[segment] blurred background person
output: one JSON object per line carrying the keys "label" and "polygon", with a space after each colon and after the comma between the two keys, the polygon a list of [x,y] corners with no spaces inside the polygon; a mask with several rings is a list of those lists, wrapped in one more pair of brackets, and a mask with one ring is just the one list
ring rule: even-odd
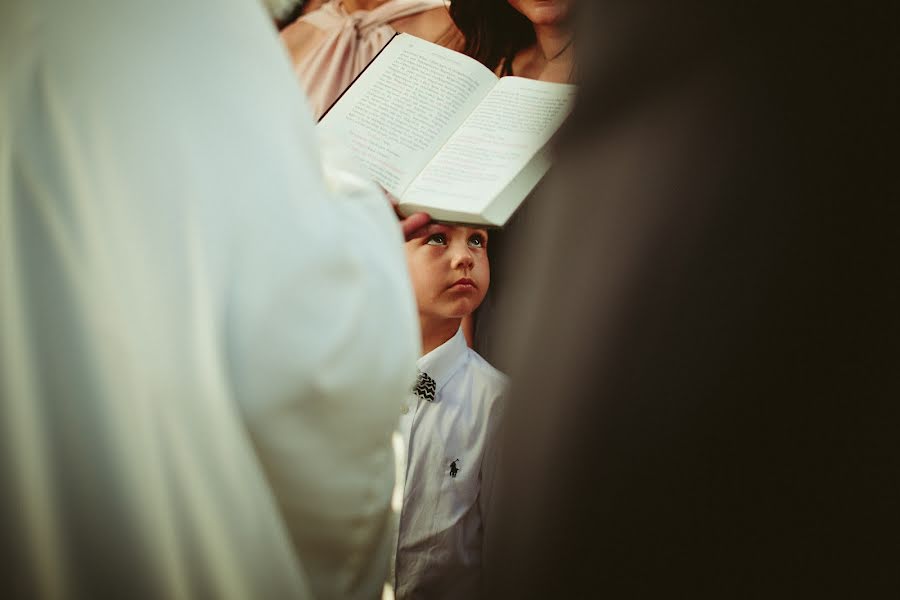
{"label": "blurred background person", "polygon": [[545,81],[572,82],[574,71],[574,57],[573,0],[454,0],[450,5],[450,15],[465,40],[463,52],[481,62],[501,76],[512,75]]}
{"label": "blurred background person", "polygon": [[897,279],[898,201],[883,130],[895,109],[885,88],[897,44],[883,17],[865,11],[824,5],[686,3],[595,1],[580,6],[578,61],[582,92],[560,147],[557,167],[536,203],[521,245],[514,245],[516,280],[501,330],[512,369],[500,495],[495,511],[503,531],[488,546],[489,598],[706,598],[895,597],[897,590],[898,423],[900,318]]}
{"label": "blurred background person", "polygon": [[[450,7],[450,14],[465,39],[464,52],[481,62],[500,76],[515,76],[560,83],[575,83],[574,0],[454,0]],[[504,356],[499,352],[498,310],[509,291],[508,274],[515,258],[509,254],[508,239],[531,218],[530,197],[517,211],[503,229],[492,232],[492,260],[494,264],[494,280],[490,291],[474,316],[466,319],[463,326],[470,344],[493,364],[502,369],[507,367]]]}
{"label": "blurred background person", "polygon": [[389,557],[388,513],[393,464],[390,437],[399,404],[414,380],[419,346],[416,316],[397,223],[379,189],[332,158],[323,178],[313,123],[269,15],[256,0],[134,3],[36,0],[5,2],[0,9],[0,477],[0,521],[4,598],[373,598],[382,588]]}
{"label": "blurred background person", "polygon": [[462,49],[462,38],[449,16],[445,0],[326,0],[318,9],[310,11],[281,31],[281,37],[288,49],[296,71],[306,91],[315,117],[320,118],[331,105],[396,33],[407,33],[452,49]]}

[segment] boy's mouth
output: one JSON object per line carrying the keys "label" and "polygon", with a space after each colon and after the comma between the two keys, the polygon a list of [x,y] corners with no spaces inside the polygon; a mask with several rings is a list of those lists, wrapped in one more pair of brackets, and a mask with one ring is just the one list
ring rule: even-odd
{"label": "boy's mouth", "polygon": [[477,288],[476,284],[472,279],[466,278],[461,278],[455,282],[451,285],[451,289],[470,288]]}

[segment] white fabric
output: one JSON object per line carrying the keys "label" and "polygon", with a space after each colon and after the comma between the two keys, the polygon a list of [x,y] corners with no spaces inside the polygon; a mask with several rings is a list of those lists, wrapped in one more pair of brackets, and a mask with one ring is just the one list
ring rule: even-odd
{"label": "white fabric", "polygon": [[0,524],[5,589],[22,598],[371,598],[379,595],[390,555],[388,513],[394,463],[389,442],[398,403],[414,379],[418,342],[417,319],[396,219],[378,190],[358,175],[338,176],[331,161],[331,195],[324,182],[310,114],[276,33],[258,1],[22,0],[2,3],[0,14]]}
{"label": "white fabric", "polygon": [[[507,383],[506,377],[466,345],[461,328],[454,337],[418,360],[417,367],[436,381],[436,393],[434,402],[409,394],[401,410],[399,431],[404,443],[400,471],[406,473],[395,553],[394,591],[397,599],[427,598],[436,599],[480,598],[482,547],[487,528],[483,518],[491,501],[496,455],[496,439],[502,416],[502,396]],[[451,464],[454,460],[458,469],[454,478],[451,474]]]}

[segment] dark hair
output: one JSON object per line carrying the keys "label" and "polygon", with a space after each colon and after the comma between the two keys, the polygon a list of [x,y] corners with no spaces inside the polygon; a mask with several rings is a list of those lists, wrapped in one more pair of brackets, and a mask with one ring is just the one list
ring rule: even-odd
{"label": "dark hair", "polygon": [[464,53],[478,60],[494,71],[503,60],[512,60],[515,54],[533,44],[536,38],[532,24],[528,19],[509,4],[507,0],[452,0],[449,9],[450,15],[465,39]]}
{"label": "dark hair", "polygon": [[278,31],[281,31],[305,14],[306,4],[307,6],[307,0],[297,0],[289,11],[283,15],[275,19],[275,23]]}

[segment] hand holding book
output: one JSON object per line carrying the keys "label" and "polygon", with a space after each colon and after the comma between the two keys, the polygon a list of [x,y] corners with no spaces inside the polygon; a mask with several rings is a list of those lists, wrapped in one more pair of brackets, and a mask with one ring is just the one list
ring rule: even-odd
{"label": "hand holding book", "polygon": [[418,236],[431,221],[431,217],[426,212],[418,212],[407,215],[405,215],[400,211],[398,199],[389,192],[383,188],[382,189],[394,209],[400,222],[405,241],[408,241]]}

